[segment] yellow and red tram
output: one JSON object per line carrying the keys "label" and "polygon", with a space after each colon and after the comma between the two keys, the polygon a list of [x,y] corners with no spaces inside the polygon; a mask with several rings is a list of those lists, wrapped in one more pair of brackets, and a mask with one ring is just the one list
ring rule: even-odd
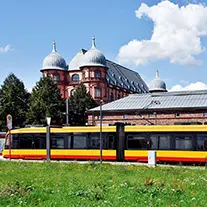
{"label": "yellow and red tram", "polygon": [[[120,124],[116,126],[103,126],[102,128],[103,152],[103,160],[132,161],[147,162],[148,156],[148,151],[152,150],[156,151],[158,162],[181,162],[204,163],[206,162],[207,152],[207,125],[170,125],[132,126]],[[88,126],[86,127],[73,127],[51,128],[51,159],[62,160],[96,160],[100,159],[100,126]],[[21,159],[46,159],[46,127],[35,127],[33,128],[24,128],[11,130],[11,152],[9,148],[8,134],[7,133],[3,155],[4,158]]]}

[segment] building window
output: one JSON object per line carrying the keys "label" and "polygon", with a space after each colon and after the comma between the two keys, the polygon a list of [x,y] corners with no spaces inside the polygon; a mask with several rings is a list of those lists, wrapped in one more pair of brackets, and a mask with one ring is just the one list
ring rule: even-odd
{"label": "building window", "polygon": [[203,116],[206,117],[207,117],[207,112],[203,113]]}
{"label": "building window", "polygon": [[59,82],[60,80],[60,75],[58,74],[54,74],[53,77],[54,82]]}
{"label": "building window", "polygon": [[152,118],[153,116],[153,114],[148,114],[148,118]]}
{"label": "building window", "polygon": [[104,116],[103,115],[101,116],[98,116],[99,121],[101,117],[102,117],[103,120]]}
{"label": "building window", "polygon": [[95,97],[101,97],[101,89],[98,87],[96,87],[95,90]]}
{"label": "building window", "polygon": [[82,79],[85,79],[85,71],[83,71],[82,74]]}
{"label": "building window", "polygon": [[72,81],[74,82],[78,82],[79,80],[79,75],[78,74],[74,74],[73,76],[72,74]]}
{"label": "building window", "polygon": [[118,99],[122,98],[121,97],[119,93],[118,95]]}
{"label": "building window", "polygon": [[70,92],[70,96],[74,95],[76,90],[77,89],[72,89]]}
{"label": "building window", "polygon": [[122,118],[127,119],[128,117],[128,115],[126,114],[122,116],[124,117]]}
{"label": "building window", "polygon": [[100,80],[101,78],[101,72],[98,70],[97,69],[94,73],[95,79],[96,79]]}
{"label": "building window", "polygon": [[52,77],[52,74],[48,73],[46,73],[45,77]]}
{"label": "building window", "polygon": [[176,117],[180,117],[180,113],[176,113],[175,115]]}
{"label": "building window", "polygon": [[110,95],[110,102],[114,101],[114,94],[112,92]]}

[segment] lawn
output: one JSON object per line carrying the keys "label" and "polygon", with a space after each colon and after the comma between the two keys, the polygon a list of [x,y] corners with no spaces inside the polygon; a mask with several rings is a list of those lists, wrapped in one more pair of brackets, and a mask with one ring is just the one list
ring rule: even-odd
{"label": "lawn", "polygon": [[20,206],[35,207],[33,206],[57,207],[89,207],[93,206],[136,207],[147,206],[151,207],[158,206],[166,207],[181,206],[199,206],[197,207],[207,206],[207,172],[204,168],[200,169],[190,169],[179,167],[175,168],[171,167],[163,167],[149,168],[145,166],[140,166],[130,165],[126,166],[105,164],[100,165],[93,162],[89,164],[85,164],[53,162],[49,163],[45,162],[24,162],[0,161],[0,206],[5,207]]}

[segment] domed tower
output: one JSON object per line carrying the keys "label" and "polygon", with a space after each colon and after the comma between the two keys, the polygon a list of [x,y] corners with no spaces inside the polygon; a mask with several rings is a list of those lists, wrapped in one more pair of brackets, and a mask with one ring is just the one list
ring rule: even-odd
{"label": "domed tower", "polygon": [[166,85],[164,81],[159,78],[159,74],[157,69],[156,72],[156,76],[152,81],[150,84],[149,88],[149,92],[151,93],[156,92],[167,92],[166,87]]}
{"label": "domed tower", "polygon": [[66,95],[65,88],[67,84],[67,67],[66,62],[62,56],[57,52],[56,47],[56,43],[54,40],[53,45],[53,49],[51,53],[47,56],[44,58],[42,67],[41,71],[44,77],[48,76],[52,78],[57,85],[61,92],[63,98],[66,98]]}
{"label": "domed tower", "polygon": [[92,37],[92,47],[85,53],[83,57],[80,65],[80,69],[82,72],[82,82],[85,84],[93,98],[98,102],[103,99],[103,100],[107,100],[107,85],[106,76],[107,70],[106,59],[104,55],[96,48],[95,39],[95,37]]}

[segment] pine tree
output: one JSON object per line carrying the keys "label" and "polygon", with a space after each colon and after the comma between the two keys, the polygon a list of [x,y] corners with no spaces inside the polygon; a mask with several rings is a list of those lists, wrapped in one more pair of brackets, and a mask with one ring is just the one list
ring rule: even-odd
{"label": "pine tree", "polygon": [[80,84],[75,91],[73,95],[72,94],[69,100],[69,111],[70,117],[69,115],[70,121],[70,125],[77,125],[75,126],[81,125],[85,125],[87,121],[87,110],[97,106],[97,104],[90,94],[87,90],[85,86],[86,85]]}
{"label": "pine tree", "polygon": [[26,117],[26,113],[28,109],[28,100],[30,95],[25,88],[24,83],[17,78],[14,74],[10,74],[4,81],[2,87],[1,85],[0,94],[0,115],[1,119],[0,124],[1,130],[6,130],[6,118],[7,114],[11,114],[13,118],[13,127],[20,127],[24,125],[25,123]]}
{"label": "pine tree", "polygon": [[30,124],[46,124],[46,117],[51,117],[52,119],[52,124],[56,124],[56,123],[60,124],[63,117],[63,112],[65,112],[65,104],[61,96],[60,90],[58,89],[56,85],[51,78],[47,77],[43,77],[45,78],[41,78],[39,82],[37,82],[35,87],[33,88],[30,100],[30,107],[27,116],[27,122]]}

